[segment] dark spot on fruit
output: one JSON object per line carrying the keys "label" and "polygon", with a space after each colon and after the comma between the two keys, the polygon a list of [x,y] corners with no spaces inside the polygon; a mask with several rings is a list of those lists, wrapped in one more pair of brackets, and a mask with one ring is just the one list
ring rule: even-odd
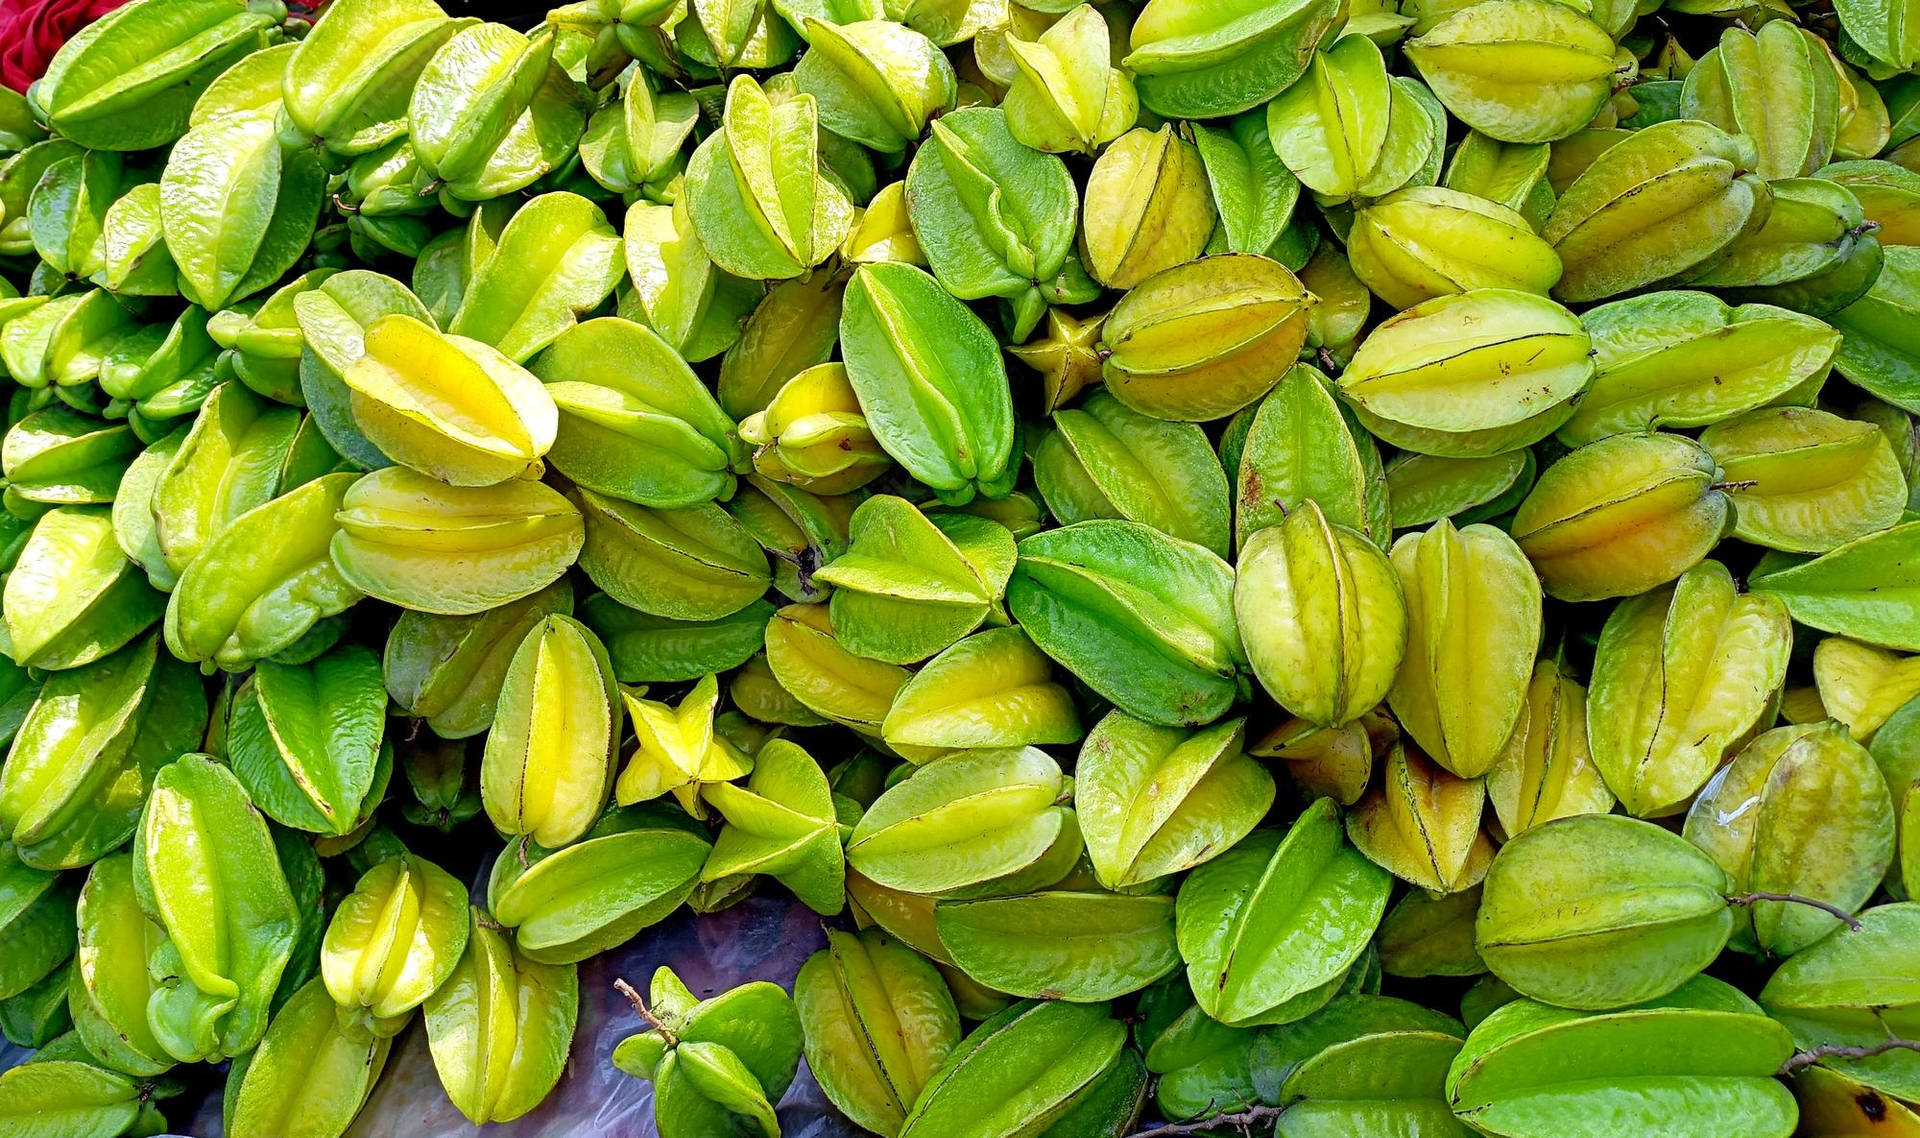
{"label": "dark spot on fruit", "polygon": [[1870,1091],[1865,1091],[1855,1096],[1855,1101],[1863,1116],[1871,1122],[1879,1122],[1884,1121],[1887,1115],[1887,1108],[1885,1102],[1877,1093]]}

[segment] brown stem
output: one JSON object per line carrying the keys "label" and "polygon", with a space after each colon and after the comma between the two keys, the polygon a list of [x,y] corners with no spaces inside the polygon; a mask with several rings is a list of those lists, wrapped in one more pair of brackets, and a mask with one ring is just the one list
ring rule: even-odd
{"label": "brown stem", "polygon": [[1168,1136],[1204,1133],[1227,1127],[1234,1127],[1247,1134],[1255,1124],[1276,1119],[1283,1111],[1278,1107],[1259,1105],[1237,1113],[1220,1115],[1185,1123],[1169,1123],[1147,1130],[1134,1132],[1129,1138],[1164,1138]]}
{"label": "brown stem", "polygon": [[1764,901],[1799,904],[1823,911],[1842,921],[1853,931],[1857,931],[1862,927],[1861,922],[1845,909],[1818,899],[1794,894],[1762,891],[1757,891],[1728,898],[1728,904],[1736,906],[1750,906],[1754,903]]}
{"label": "brown stem", "polygon": [[630,1001],[642,1019],[661,1035],[670,1048],[678,1045],[678,1039],[666,1025],[651,1012],[641,995],[625,979],[615,978],[614,987]]}
{"label": "brown stem", "polygon": [[1336,359],[1328,348],[1324,347],[1317,348],[1317,358],[1323,369],[1331,376],[1337,376],[1341,370]]}
{"label": "brown stem", "polygon": [[1856,1060],[1869,1058],[1895,1050],[1906,1050],[1920,1052],[1920,1042],[1899,1038],[1891,1038],[1875,1045],[1862,1047],[1835,1045],[1822,1045],[1794,1053],[1780,1069],[1780,1075],[1786,1075],[1816,1063],[1825,1058],[1836,1057]]}

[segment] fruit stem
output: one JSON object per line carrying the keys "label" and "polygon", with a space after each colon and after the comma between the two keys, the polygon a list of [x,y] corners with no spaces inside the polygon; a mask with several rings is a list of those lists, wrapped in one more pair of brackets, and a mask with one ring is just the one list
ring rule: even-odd
{"label": "fruit stem", "polygon": [[641,995],[625,979],[615,978],[614,987],[630,1001],[644,1021],[660,1034],[669,1047],[677,1047],[679,1042],[673,1032],[650,1011]]}
{"label": "fruit stem", "polygon": [[1259,1105],[1237,1113],[1221,1115],[1185,1123],[1169,1123],[1150,1129],[1136,1132],[1127,1138],[1165,1138],[1169,1136],[1201,1133],[1232,1126],[1245,1134],[1250,1133],[1254,1124],[1275,1119],[1282,1113],[1281,1108]]}
{"label": "fruit stem", "polygon": [[1836,1057],[1859,1060],[1869,1058],[1895,1050],[1906,1050],[1920,1052],[1920,1042],[1899,1038],[1890,1038],[1875,1045],[1858,1047],[1829,1044],[1795,1052],[1783,1065],[1778,1073],[1783,1076],[1812,1065],[1825,1058]]}
{"label": "fruit stem", "polygon": [[1728,904],[1736,906],[1750,906],[1755,903],[1765,901],[1799,904],[1821,910],[1844,922],[1851,930],[1857,931],[1862,927],[1860,921],[1847,911],[1833,904],[1814,898],[1785,893],[1758,891],[1728,898]]}

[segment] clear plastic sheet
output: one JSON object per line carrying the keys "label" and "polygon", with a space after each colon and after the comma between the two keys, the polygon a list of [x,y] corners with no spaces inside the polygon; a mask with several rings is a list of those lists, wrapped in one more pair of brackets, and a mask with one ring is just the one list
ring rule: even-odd
{"label": "clear plastic sheet", "polygon": [[[752,980],[771,980],[789,989],[803,960],[826,943],[821,919],[790,897],[762,894],[708,917],[682,912],[617,949],[580,965],[581,1007],[570,1063],[559,1085],[540,1108],[517,1120],[481,1130],[467,1122],[448,1101],[434,1072],[424,1029],[417,1019],[397,1041],[384,1074],[348,1138],[452,1138],[484,1134],[489,1138],[655,1138],[650,1085],[616,1070],[609,1060],[614,1045],[642,1027],[637,1013],[612,985],[620,977],[644,992],[656,967],[669,966],[699,995],[710,995]],[[864,1133],[843,1118],[827,1102],[804,1065],[779,1109],[783,1138],[857,1138]],[[169,1119],[188,1138],[223,1138],[217,1084],[197,1107],[177,1099],[164,1105]],[[27,1053],[0,1044],[0,1070],[17,1063]]]}

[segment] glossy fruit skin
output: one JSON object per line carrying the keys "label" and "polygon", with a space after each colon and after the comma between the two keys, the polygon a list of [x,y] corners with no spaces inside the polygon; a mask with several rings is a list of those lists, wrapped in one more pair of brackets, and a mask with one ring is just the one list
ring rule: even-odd
{"label": "glossy fruit skin", "polygon": [[[1541,233],[1561,256],[1563,273],[1554,295],[1568,302],[1604,299],[1696,266],[1720,251],[1745,230],[1763,224],[1770,205],[1769,190],[1752,170],[1756,158],[1750,141],[1697,120],[1676,119],[1648,127],[1598,156],[1561,194]],[[1609,210],[1609,203],[1640,195],[1656,184],[1663,187],[1642,212]],[[1644,224],[1662,216],[1673,220],[1668,228]]]}
{"label": "glossy fruit skin", "polygon": [[[1157,727],[1116,712],[1097,723],[1082,746],[1074,787],[1077,818],[1097,880],[1111,889],[1137,886],[1198,865],[1252,831],[1274,796],[1273,781],[1261,766],[1242,753],[1244,722],[1232,719],[1199,732]],[[1134,819],[1152,817],[1158,825],[1141,825]]]}
{"label": "glossy fruit skin", "polygon": [[[1892,800],[1871,757],[1839,723],[1830,722],[1781,728],[1758,735],[1696,800],[1689,812],[1691,839],[1733,872],[1735,889],[1816,896],[1846,912],[1858,910],[1893,863],[1895,830]],[[1806,948],[1840,925],[1839,919],[1818,910],[1788,911],[1761,901],[1746,911],[1737,935],[1773,954],[1787,957]],[[1751,829],[1738,820],[1722,828],[1718,816],[1733,797],[1751,798],[1755,784],[1763,784]],[[1816,821],[1808,816],[1808,803],[1843,795],[1853,804],[1844,818]],[[1763,826],[1768,836],[1763,844],[1752,838]]]}
{"label": "glossy fruit skin", "polygon": [[737,988],[707,1001],[697,1001],[669,969],[662,968],[653,981],[651,999],[661,1025],[622,1041],[615,1049],[615,1066],[654,1083],[661,1100],[655,1111],[664,1132],[688,1138],[751,1122],[762,1133],[778,1132],[772,1108],[793,1078],[801,1054],[800,1023],[792,999],[775,985],[766,982]]}
{"label": "glossy fruit skin", "polygon": [[[1552,997],[1559,1006],[1598,1009],[1621,1007],[1666,995],[1718,955],[1733,930],[1733,916],[1724,898],[1730,883],[1719,866],[1691,844],[1651,824],[1615,815],[1575,815],[1531,830],[1504,846],[1489,871],[1475,930],[1479,952],[1492,970],[1519,990]],[[1604,965],[1579,950],[1582,943],[1607,943],[1622,958]],[[1549,908],[1530,903],[1543,889],[1564,900]],[[1583,851],[1577,864],[1564,859],[1569,850]],[[1534,936],[1528,922],[1537,921],[1545,936]],[[1556,916],[1568,917],[1556,930]]]}
{"label": "glossy fruit skin", "polygon": [[515,649],[502,681],[499,703],[481,760],[481,794],[490,818],[502,833],[529,835],[551,849],[576,841],[594,823],[610,792],[624,712],[604,645],[582,623],[558,613],[533,626]]}
{"label": "glossy fruit skin", "polygon": [[1540,633],[1540,583],[1514,540],[1490,525],[1478,524],[1457,529],[1445,518],[1423,533],[1405,535],[1395,542],[1391,555],[1408,607],[1408,650],[1387,699],[1407,733],[1441,766],[1463,778],[1477,777],[1493,764],[1519,717]]}
{"label": "glossy fruit skin", "polygon": [[1596,765],[1628,813],[1646,818],[1671,814],[1692,797],[1723,761],[1731,747],[1759,726],[1786,672],[1794,632],[1783,605],[1762,593],[1737,594],[1731,575],[1719,562],[1705,561],[1670,586],[1619,603],[1603,628],[1592,675],[1588,736]]}
{"label": "glossy fruit skin", "polygon": [[367,871],[330,920],[322,946],[321,973],[330,996],[348,1013],[361,1013],[375,1035],[391,1035],[404,1025],[404,1017],[443,984],[461,959],[469,932],[464,911],[467,890],[442,869],[411,854],[386,859]]}
{"label": "glossy fruit skin", "polygon": [[[1235,605],[1242,638],[1255,673],[1284,708],[1325,727],[1348,723],[1378,703],[1392,686],[1403,656],[1407,637],[1405,607],[1400,580],[1386,554],[1358,531],[1331,525],[1310,498],[1279,525],[1255,532],[1241,549],[1235,584]],[[1320,640],[1326,629],[1340,630],[1338,639]]]}
{"label": "glossy fruit skin", "polygon": [[[1290,270],[1264,257],[1245,254],[1223,254],[1163,267],[1139,281],[1109,315],[1102,329],[1103,374],[1114,397],[1143,414],[1170,420],[1205,420],[1232,413],[1260,396],[1278,382],[1306,338],[1308,309],[1315,301]],[[1201,297],[1218,298],[1225,292],[1224,303],[1194,304]]]}
{"label": "glossy fruit skin", "polygon": [[[858,935],[836,932],[828,936],[828,947],[808,959],[795,981],[795,1002],[807,1040],[809,1065],[835,1104],[877,1133],[897,1132],[918,1092],[959,1041],[959,1019],[943,980],[926,960],[873,929]],[[891,1029],[872,1026],[891,1021]]]}
{"label": "glossy fruit skin", "polygon": [[157,777],[134,839],[134,887],[141,909],[165,936],[149,957],[149,969],[177,967],[187,982],[158,988],[148,1000],[147,1022],[168,1054],[183,1062],[247,1052],[267,1030],[269,1002],[290,957],[300,917],[267,828],[233,775],[206,756],[188,754],[164,768]]}
{"label": "glossy fruit skin", "polygon": [[[1445,1093],[1457,1112],[1491,1133],[1516,1136],[1550,1133],[1541,1119],[1520,1103],[1529,1098],[1551,1102],[1547,1117],[1566,1111],[1623,1112],[1639,1120],[1631,1125],[1684,1126],[1688,1102],[1713,1101],[1723,1117],[1738,1117],[1744,1132],[1782,1136],[1793,1133],[1797,1113],[1787,1088],[1771,1077],[1794,1042],[1746,996],[1710,978],[1698,978],[1663,999],[1620,1011],[1584,1014],[1526,1000],[1509,1003],[1487,1017],[1468,1040],[1448,1072]],[[1609,1044],[1626,1046],[1633,1057],[1603,1079],[1562,1081],[1554,1071],[1554,1055],[1580,1055]]]}
{"label": "glossy fruit skin", "polygon": [[1614,435],[1571,453],[1547,469],[1515,514],[1515,536],[1552,595],[1565,600],[1593,600],[1639,594],[1675,578],[1702,559],[1727,528],[1732,511],[1727,493],[1718,487],[1720,469],[1709,451],[1680,435]]}
{"label": "glossy fruit skin", "polygon": [[572,965],[543,965],[524,958],[499,929],[488,927],[482,910],[475,909],[465,954],[450,978],[422,1008],[436,1069],[461,1113],[478,1124],[513,1120],[539,1104],[561,1077],[573,1034],[579,999],[577,971]]}

